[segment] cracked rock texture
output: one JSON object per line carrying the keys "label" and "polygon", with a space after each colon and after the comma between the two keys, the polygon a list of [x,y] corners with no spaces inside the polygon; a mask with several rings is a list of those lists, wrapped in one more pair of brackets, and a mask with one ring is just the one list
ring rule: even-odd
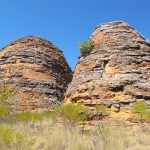
{"label": "cracked rock texture", "polygon": [[94,47],[90,54],[85,55],[81,55],[78,59],[74,72],[73,79],[67,90],[65,98],[65,102],[82,102],[88,106],[92,106],[96,104],[106,104],[115,115],[119,112],[121,114],[118,116],[123,116],[128,118],[132,107],[134,102],[138,101],[142,99],[146,101],[148,107],[150,110],[150,43],[147,42],[143,36],[126,23],[121,21],[112,22],[96,26],[90,38],[94,41]]}
{"label": "cracked rock texture", "polygon": [[13,88],[17,94],[15,98],[12,101],[11,99],[13,111],[37,111],[51,109],[59,103],[63,101],[65,91],[72,78],[72,72],[65,59],[61,50],[60,50],[50,42],[40,37],[29,36],[23,37],[16,40],[5,46],[0,52],[0,84]]}

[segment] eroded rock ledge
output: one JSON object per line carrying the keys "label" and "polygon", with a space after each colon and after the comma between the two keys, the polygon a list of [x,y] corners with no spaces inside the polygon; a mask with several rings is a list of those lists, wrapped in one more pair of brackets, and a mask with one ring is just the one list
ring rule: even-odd
{"label": "eroded rock ledge", "polygon": [[14,111],[36,111],[49,109],[54,107],[58,103],[63,101],[64,93],[68,85],[71,81],[72,77],[72,72],[65,59],[61,50],[60,50],[50,42],[40,37],[29,36],[23,37],[16,40],[10,43],[4,47],[0,53],[0,81],[1,85],[5,85],[11,87],[17,91],[17,97],[13,100],[12,105]]}
{"label": "eroded rock ledge", "polygon": [[144,37],[140,35],[137,31],[126,23],[121,21],[112,22],[100,25],[95,28],[90,38],[94,41],[94,48],[89,55],[84,55],[79,57],[74,71],[73,79],[67,90],[65,99],[66,103],[70,101],[73,102],[82,102],[86,105],[91,106],[98,104],[105,104],[111,109],[116,112],[122,113],[122,116],[129,116],[133,103],[142,99],[146,101],[147,106],[150,110],[150,43],[147,42]]}

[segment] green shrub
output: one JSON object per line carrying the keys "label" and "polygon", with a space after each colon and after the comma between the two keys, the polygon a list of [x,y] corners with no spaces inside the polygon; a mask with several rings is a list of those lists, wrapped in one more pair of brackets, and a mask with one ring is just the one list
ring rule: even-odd
{"label": "green shrub", "polygon": [[133,112],[138,114],[139,118],[142,119],[148,119],[149,121],[150,117],[150,111],[147,110],[147,106],[144,100],[136,102],[135,102],[132,109]]}
{"label": "green shrub", "polygon": [[78,47],[79,47],[81,54],[86,54],[90,53],[94,46],[94,42],[90,39],[86,40],[82,41],[84,42],[79,43]]}
{"label": "green shrub", "polygon": [[134,110],[132,111],[138,113],[145,112],[147,111],[147,107],[145,101],[143,100],[141,101],[135,102],[132,109]]}
{"label": "green shrub", "polygon": [[140,113],[140,117],[143,119],[150,120],[150,111],[145,111],[147,112],[142,112]]}
{"label": "green shrub", "polygon": [[72,121],[82,121],[87,120],[87,117],[89,113],[89,110],[82,105],[83,104],[77,103],[79,104],[69,103],[71,104],[63,105],[59,106],[55,108],[56,113],[61,117],[63,117],[65,119]]}

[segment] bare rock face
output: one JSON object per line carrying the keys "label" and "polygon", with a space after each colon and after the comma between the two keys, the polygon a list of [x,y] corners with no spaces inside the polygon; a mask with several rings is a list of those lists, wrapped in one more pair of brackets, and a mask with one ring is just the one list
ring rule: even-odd
{"label": "bare rock face", "polygon": [[12,107],[14,111],[34,111],[45,110],[53,108],[58,103],[62,102],[64,97],[64,93],[68,85],[71,81],[72,77],[72,72],[65,59],[61,51],[50,42],[40,37],[29,36],[23,37],[16,40],[12,42],[3,48],[0,52],[0,84],[13,88],[16,91],[17,95],[12,102]]}
{"label": "bare rock face", "polygon": [[128,117],[128,112],[130,112],[132,107],[133,103],[142,99],[146,101],[148,108],[150,108],[150,44],[141,35],[125,22],[120,21],[116,22],[112,22],[100,25],[95,28],[90,38],[94,41],[94,48],[89,55],[81,55],[78,59],[75,69],[72,81],[67,90],[65,100],[67,102],[83,102],[85,105],[92,106],[96,104],[105,104],[113,111],[116,116],[117,112],[123,113],[120,116]]}

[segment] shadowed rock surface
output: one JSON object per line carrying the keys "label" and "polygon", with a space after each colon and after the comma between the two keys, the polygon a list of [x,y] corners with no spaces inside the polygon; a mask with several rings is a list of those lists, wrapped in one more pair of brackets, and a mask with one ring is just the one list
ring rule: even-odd
{"label": "shadowed rock surface", "polygon": [[121,21],[112,22],[100,25],[95,28],[90,38],[94,41],[94,49],[87,55],[81,55],[78,59],[74,72],[73,79],[67,90],[65,99],[66,103],[70,101],[75,102],[82,102],[88,106],[92,106],[96,104],[106,104],[112,111],[112,115],[116,116],[121,117],[129,118],[129,116],[133,103],[142,99],[146,101],[147,107],[150,108],[150,43],[147,42],[144,37],[140,35],[137,31],[126,23]]}
{"label": "shadowed rock surface", "polygon": [[12,106],[15,111],[35,111],[51,109],[52,108],[63,100],[66,89],[72,78],[72,72],[65,59],[63,55],[61,50],[60,50],[50,42],[40,37],[29,36],[23,37],[16,40],[5,46],[0,53],[0,81],[1,85],[5,85],[10,87],[16,90],[17,94],[16,98],[12,102]]}

